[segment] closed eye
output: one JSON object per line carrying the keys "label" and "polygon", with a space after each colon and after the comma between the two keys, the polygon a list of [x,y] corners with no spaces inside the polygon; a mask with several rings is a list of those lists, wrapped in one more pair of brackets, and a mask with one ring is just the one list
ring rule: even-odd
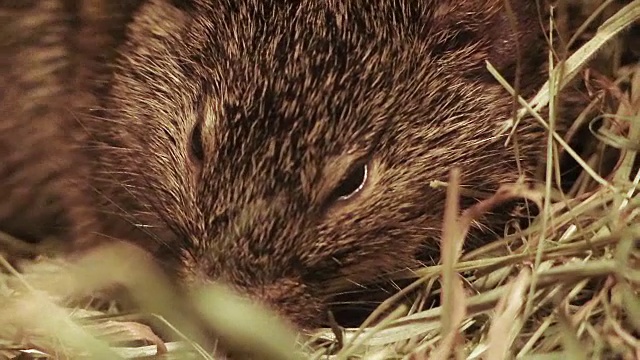
{"label": "closed eye", "polygon": [[202,122],[198,121],[195,125],[192,131],[190,139],[190,153],[192,160],[197,163],[202,163],[204,160],[204,154],[202,134]]}
{"label": "closed eye", "polygon": [[368,176],[368,164],[365,162],[359,162],[352,167],[341,180],[338,185],[333,191],[330,197],[331,201],[344,201],[352,198],[361,192],[367,182]]}

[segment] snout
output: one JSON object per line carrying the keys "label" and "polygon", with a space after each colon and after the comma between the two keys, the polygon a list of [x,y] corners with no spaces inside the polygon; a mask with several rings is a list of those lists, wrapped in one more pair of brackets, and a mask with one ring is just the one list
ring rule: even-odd
{"label": "snout", "polygon": [[275,312],[286,321],[299,330],[311,329],[320,325],[323,321],[326,315],[325,308],[321,300],[313,295],[311,289],[305,284],[294,279],[283,278],[267,283],[241,286],[235,285],[235,289],[246,296],[251,300]]}

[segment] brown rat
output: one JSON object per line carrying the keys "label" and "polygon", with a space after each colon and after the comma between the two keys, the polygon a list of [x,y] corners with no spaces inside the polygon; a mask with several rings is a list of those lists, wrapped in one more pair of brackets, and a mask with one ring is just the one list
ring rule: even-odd
{"label": "brown rat", "polygon": [[[492,191],[501,183],[515,181],[519,174],[516,160],[501,131],[512,110],[512,100],[485,70],[485,60],[489,60],[512,79],[516,61],[516,39],[523,56],[523,81],[530,89],[543,79],[535,72],[543,56],[535,1],[512,1],[518,27],[514,30],[502,0],[454,1],[335,0],[331,1],[172,1],[154,0],[144,4],[131,24],[100,112],[87,125],[96,150],[95,183],[107,199],[107,208],[138,228],[137,233],[118,225],[116,234],[150,248],[189,284],[221,280],[271,306],[302,327],[321,323],[332,295],[324,290],[331,279],[344,278],[363,284],[381,274],[416,265],[419,252],[436,257],[445,192],[428,187],[431,180],[446,180],[450,167],[462,167],[464,184]],[[519,127],[520,162],[525,174],[532,174],[544,144],[542,129],[527,121]]]}
{"label": "brown rat", "polygon": [[[187,285],[222,280],[273,308],[303,328],[322,324],[333,294],[326,290],[331,279],[344,278],[354,283],[365,283],[382,274],[417,265],[423,256],[437,258],[445,191],[430,188],[431,180],[445,180],[452,166],[463,169],[463,183],[488,191],[519,176],[513,148],[504,146],[505,134],[500,133],[512,110],[512,100],[484,69],[487,59],[513,80],[518,51],[522,56],[522,82],[529,91],[542,82],[536,71],[544,57],[535,1],[511,0],[515,18],[510,18],[502,0],[455,1],[319,0],[279,1],[147,0],[132,17],[115,60],[102,69],[88,71],[81,83],[93,81],[95,97],[81,107],[95,109],[81,121],[82,135],[70,142],[85,150],[86,162],[63,160],[92,175],[77,191],[97,195],[104,224],[94,231],[143,245]],[[531,121],[519,125],[520,162],[525,175],[531,175],[541,152],[544,132]],[[104,48],[120,42],[108,40]]]}

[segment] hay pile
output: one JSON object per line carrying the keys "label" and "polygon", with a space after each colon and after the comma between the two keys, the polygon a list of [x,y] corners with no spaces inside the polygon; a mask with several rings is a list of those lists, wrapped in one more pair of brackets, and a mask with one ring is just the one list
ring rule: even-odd
{"label": "hay pile", "polygon": [[[4,257],[0,257],[0,326],[0,358],[142,358],[213,359],[202,347],[214,338],[203,330],[202,322],[208,322],[224,348],[244,354],[253,353],[257,359],[360,359],[504,359],[640,359],[640,221],[640,198],[636,189],[640,180],[636,156],[640,146],[640,25],[629,32],[620,31],[640,18],[640,0],[623,7],[610,1],[560,1],[554,26],[563,34],[576,34],[573,39],[550,37],[554,49],[567,44],[577,49],[569,59],[551,56],[550,80],[530,103],[520,99],[519,121],[539,121],[554,129],[559,90],[566,86],[576,86],[576,77],[591,101],[579,113],[566,137],[550,137],[545,185],[533,188],[519,184],[507,186],[474,207],[458,213],[458,173],[453,170],[447,187],[449,203],[445,217],[440,264],[396,275],[395,280],[417,279],[414,283],[385,301],[359,329],[326,329],[298,338],[269,314],[241,301],[221,288],[206,288],[189,297],[174,290],[144,254],[119,246],[101,249],[72,262],[44,257],[30,263],[20,263],[20,272]],[[461,256],[461,241],[473,220],[502,200],[521,196],[541,210],[526,230],[506,229],[504,238]],[[140,311],[125,314],[120,306],[109,300],[113,289],[125,289]],[[575,171],[570,185],[559,190],[560,158],[572,159]],[[3,234],[0,245],[15,250],[24,246]],[[574,27],[576,16],[592,25]],[[583,72],[587,60],[593,60],[588,66],[594,70]],[[566,144],[579,144],[579,153]],[[488,70],[501,79],[488,63]],[[600,20],[613,14],[604,24]]]}

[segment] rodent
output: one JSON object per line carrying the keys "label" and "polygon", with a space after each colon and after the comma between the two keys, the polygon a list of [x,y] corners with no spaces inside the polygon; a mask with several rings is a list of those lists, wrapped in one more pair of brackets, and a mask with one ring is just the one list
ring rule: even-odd
{"label": "rodent", "polygon": [[[417,265],[421,253],[436,258],[445,193],[429,187],[431,180],[445,180],[452,165],[462,168],[463,184],[489,190],[519,177],[512,145],[504,146],[506,135],[498,135],[513,111],[512,99],[484,68],[487,59],[512,80],[519,51],[523,90],[530,91],[543,80],[537,71],[545,55],[535,1],[512,0],[513,19],[501,0],[454,1],[444,0],[315,0],[281,1],[146,0],[134,12],[99,90],[92,110],[80,119],[84,133],[78,141],[87,165],[89,190],[101,205],[96,211],[103,222],[100,232],[144,246],[185,285],[220,280],[271,307],[302,329],[322,324],[332,295],[322,291],[326,282],[339,276],[361,284],[381,274]],[[529,121],[519,127],[520,166],[527,175],[532,175],[544,146],[544,130]]]}

